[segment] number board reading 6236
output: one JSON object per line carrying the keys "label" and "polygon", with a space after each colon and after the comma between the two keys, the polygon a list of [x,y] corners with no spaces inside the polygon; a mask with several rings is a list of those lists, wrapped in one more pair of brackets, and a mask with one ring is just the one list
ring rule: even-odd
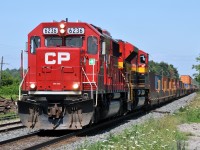
{"label": "number board reading 6236", "polygon": [[83,28],[68,28],[67,31],[68,34],[84,34],[85,33],[85,29]]}

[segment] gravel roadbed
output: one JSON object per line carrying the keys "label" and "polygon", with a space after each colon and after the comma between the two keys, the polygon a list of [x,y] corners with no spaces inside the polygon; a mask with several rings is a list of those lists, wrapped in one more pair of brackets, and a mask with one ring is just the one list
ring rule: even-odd
{"label": "gravel roadbed", "polygon": [[189,139],[186,143],[188,144],[186,144],[187,146],[186,148],[190,150],[200,150],[200,123],[193,123],[191,124],[183,124],[178,126],[179,130],[183,132],[190,133],[191,135],[190,134]]}
{"label": "gravel roadbed", "polygon": [[[57,148],[57,150],[64,150],[68,149],[72,150],[77,148],[84,144],[86,141],[91,144],[96,142],[99,141],[103,141],[107,139],[110,135],[111,134],[118,134],[122,132],[124,130],[134,125],[143,123],[144,122],[151,118],[160,118],[166,115],[166,114],[155,112],[151,112],[141,117],[127,121],[123,124],[121,124],[117,127],[111,129],[105,130],[93,136],[85,137],[80,138],[80,140],[70,144],[62,146]],[[164,106],[157,109],[157,111],[163,111],[170,112],[170,114],[172,114],[177,111],[182,107],[183,107],[187,105],[195,98],[196,94],[197,93],[194,93],[189,95]],[[27,134],[36,131],[34,130],[30,130],[27,128],[22,128],[24,129],[20,129],[11,131],[4,133],[0,133],[0,141],[2,141]]]}
{"label": "gravel roadbed", "polygon": [[25,135],[26,135],[35,131],[37,130],[31,130],[27,128],[21,128],[23,129],[18,129],[6,132],[0,133],[0,138],[1,136],[0,141],[3,141],[17,137],[19,137]]}
{"label": "gravel roadbed", "polygon": [[[82,145],[86,142],[90,144],[94,143],[98,141],[103,141],[107,139],[110,135],[111,134],[119,134],[124,130],[134,125],[143,123],[144,122],[151,118],[160,118],[165,116],[166,114],[161,113],[157,112],[151,112],[141,117],[134,119],[132,119],[123,124],[122,124],[117,127],[111,129],[105,130],[103,132],[93,136],[85,137],[80,138],[80,140],[70,144],[61,146],[62,147],[59,147],[55,150],[64,150],[68,149],[72,150],[76,149]],[[196,94],[196,92],[185,97],[179,99],[164,106],[156,109],[158,111],[165,111],[170,113],[171,114],[172,114],[178,111],[181,107],[185,107],[187,105],[195,98]]]}

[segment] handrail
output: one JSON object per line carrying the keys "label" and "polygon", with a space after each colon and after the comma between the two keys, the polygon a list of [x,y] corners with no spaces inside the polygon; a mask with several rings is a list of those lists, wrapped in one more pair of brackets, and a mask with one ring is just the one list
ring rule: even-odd
{"label": "handrail", "polygon": [[26,77],[29,70],[29,68],[28,68],[26,73],[23,78],[19,86],[19,101],[21,98],[21,88],[24,81]]}
{"label": "handrail", "polygon": [[90,83],[91,89],[91,97],[93,100],[93,90],[92,85],[84,70],[82,66],[82,70],[85,76],[88,81],[89,85]]}
{"label": "handrail", "polygon": [[93,91],[92,84],[94,84],[97,90],[96,91],[96,101],[95,108],[97,106],[98,92],[98,88],[96,84],[96,82],[90,82],[90,81],[83,68],[82,66],[82,70],[88,82],[81,82],[84,84],[85,83],[89,83],[91,87],[91,97],[93,100]]}

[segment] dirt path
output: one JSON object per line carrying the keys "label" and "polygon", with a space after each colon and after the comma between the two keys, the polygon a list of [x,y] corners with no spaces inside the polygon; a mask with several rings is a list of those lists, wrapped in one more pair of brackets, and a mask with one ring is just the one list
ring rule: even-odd
{"label": "dirt path", "polygon": [[190,150],[200,150],[200,123],[195,123],[191,124],[183,124],[179,126],[178,127],[180,131],[185,132],[191,134],[190,136],[189,134],[189,140],[187,142],[187,146],[186,148]]}

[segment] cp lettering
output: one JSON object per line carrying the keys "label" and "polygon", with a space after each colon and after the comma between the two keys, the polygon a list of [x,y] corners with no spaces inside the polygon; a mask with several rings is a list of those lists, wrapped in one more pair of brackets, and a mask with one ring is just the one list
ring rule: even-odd
{"label": "cp lettering", "polygon": [[69,61],[70,59],[70,53],[64,52],[58,52],[57,54],[54,52],[48,52],[50,53],[45,53],[45,64],[57,64],[55,63],[60,64],[62,64],[63,61]]}

